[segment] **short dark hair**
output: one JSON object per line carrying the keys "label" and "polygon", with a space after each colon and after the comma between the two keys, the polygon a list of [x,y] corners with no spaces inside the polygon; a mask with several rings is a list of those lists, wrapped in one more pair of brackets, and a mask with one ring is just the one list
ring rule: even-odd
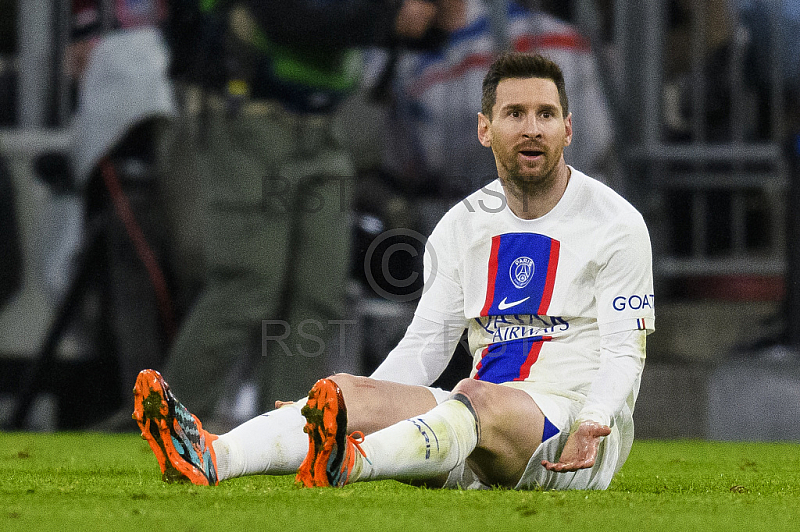
{"label": "short dark hair", "polygon": [[496,102],[497,87],[500,81],[511,78],[540,78],[553,80],[557,88],[564,118],[568,115],[568,103],[563,74],[559,66],[553,61],[539,54],[512,52],[506,52],[497,57],[490,67],[483,81],[482,89],[481,112],[491,120],[493,107]]}

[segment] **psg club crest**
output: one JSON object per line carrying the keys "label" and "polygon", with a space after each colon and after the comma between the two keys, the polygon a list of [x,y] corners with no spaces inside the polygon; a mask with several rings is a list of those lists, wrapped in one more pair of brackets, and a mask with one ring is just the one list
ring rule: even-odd
{"label": "psg club crest", "polygon": [[522,256],[513,261],[509,270],[509,274],[511,281],[516,288],[521,289],[527,286],[533,277],[535,270],[535,265],[532,259],[526,256]]}
{"label": "psg club crest", "polygon": [[538,233],[505,233],[492,237],[492,245],[488,262],[486,298],[480,316],[507,315],[513,306],[513,314],[524,314],[547,315],[556,277],[560,247],[559,241]]}

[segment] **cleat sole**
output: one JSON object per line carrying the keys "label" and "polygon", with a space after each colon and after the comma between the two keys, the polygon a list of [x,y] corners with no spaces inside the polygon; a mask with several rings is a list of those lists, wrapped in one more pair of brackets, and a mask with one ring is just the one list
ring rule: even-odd
{"label": "cleat sole", "polygon": [[[188,443],[195,457],[202,461],[205,454],[204,450],[208,451],[212,466],[213,484],[218,483],[213,471],[216,458],[211,444],[217,437],[201,429],[202,425],[196,417],[190,414],[198,432],[199,444],[192,443],[175,418],[176,400],[169,390],[168,386],[159,373],[153,370],[144,370],[139,374],[134,390],[134,410],[132,416],[139,426],[143,438],[147,441],[159,464],[164,482],[190,482],[197,485],[210,485],[209,479],[204,472],[186,459],[176,448],[176,443],[186,453]],[[181,441],[177,441],[175,436],[179,437]]]}

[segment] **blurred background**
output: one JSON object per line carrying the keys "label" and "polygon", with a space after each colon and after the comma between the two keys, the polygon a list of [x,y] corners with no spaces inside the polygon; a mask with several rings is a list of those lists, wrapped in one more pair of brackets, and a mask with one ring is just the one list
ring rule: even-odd
{"label": "blurred background", "polygon": [[[346,280],[339,284],[344,311],[316,322],[314,351],[279,343],[311,315],[270,310],[250,314],[241,348],[206,371],[226,386],[213,400],[207,411],[221,427],[239,422],[332,371],[370,372],[403,335],[421,288],[424,239],[441,215],[463,196],[492,179],[493,159],[475,138],[481,79],[493,55],[508,49],[542,52],[563,66],[576,138],[564,154],[569,164],[604,181],[634,204],[647,220],[653,242],[657,329],[648,339],[648,355],[635,416],[639,436],[758,440],[800,440],[800,239],[800,105],[800,2],[791,0],[524,0],[449,0],[402,2],[380,37],[374,27],[343,43],[324,39],[309,17],[293,36],[280,33],[299,19],[267,2],[237,2],[215,15],[212,2],[127,0],[0,0],[0,407],[0,421],[8,430],[136,430],[129,418],[131,375],[144,367],[171,368],[193,365],[191,355],[176,365],[176,341],[192,352],[189,329],[210,285],[231,271],[215,269],[204,240],[215,228],[203,218],[209,189],[201,165],[220,175],[239,168],[211,160],[215,112],[227,120],[256,115],[262,120],[307,125],[306,116],[324,117],[350,165],[336,175],[339,186],[319,196],[345,214],[346,223],[315,223],[308,237],[294,231],[291,247],[347,234]],[[331,59],[341,47],[346,83],[322,89],[290,70],[322,39]],[[284,189],[269,170],[261,170],[261,184],[249,192],[264,211]],[[304,283],[312,291],[329,281],[322,263],[311,264],[310,274],[289,275],[281,296]],[[461,346],[440,383],[449,386],[468,370],[470,360]],[[257,368],[267,357],[287,375],[278,383],[263,381]],[[319,155],[306,135],[297,166]],[[286,79],[311,86],[301,104]],[[259,16],[259,9],[277,9],[272,26]],[[217,59],[216,64],[193,70],[195,59]],[[266,228],[293,214],[267,215]],[[233,59],[246,66],[244,74],[229,66]],[[227,37],[212,42],[215,26]],[[242,42],[262,43],[241,53]],[[258,260],[273,261],[268,247]],[[228,150],[245,161],[248,152]],[[303,54],[291,55],[302,39]],[[192,389],[175,390],[182,400]]]}

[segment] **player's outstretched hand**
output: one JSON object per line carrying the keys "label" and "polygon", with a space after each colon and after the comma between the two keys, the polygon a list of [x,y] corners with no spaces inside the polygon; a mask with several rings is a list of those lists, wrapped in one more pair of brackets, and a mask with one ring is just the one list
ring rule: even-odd
{"label": "player's outstretched hand", "polygon": [[550,471],[563,472],[576,471],[580,469],[592,467],[595,462],[599,445],[603,437],[609,435],[611,431],[609,427],[596,422],[587,421],[580,424],[577,430],[569,436],[558,462],[554,463],[542,459],[542,465]]}

